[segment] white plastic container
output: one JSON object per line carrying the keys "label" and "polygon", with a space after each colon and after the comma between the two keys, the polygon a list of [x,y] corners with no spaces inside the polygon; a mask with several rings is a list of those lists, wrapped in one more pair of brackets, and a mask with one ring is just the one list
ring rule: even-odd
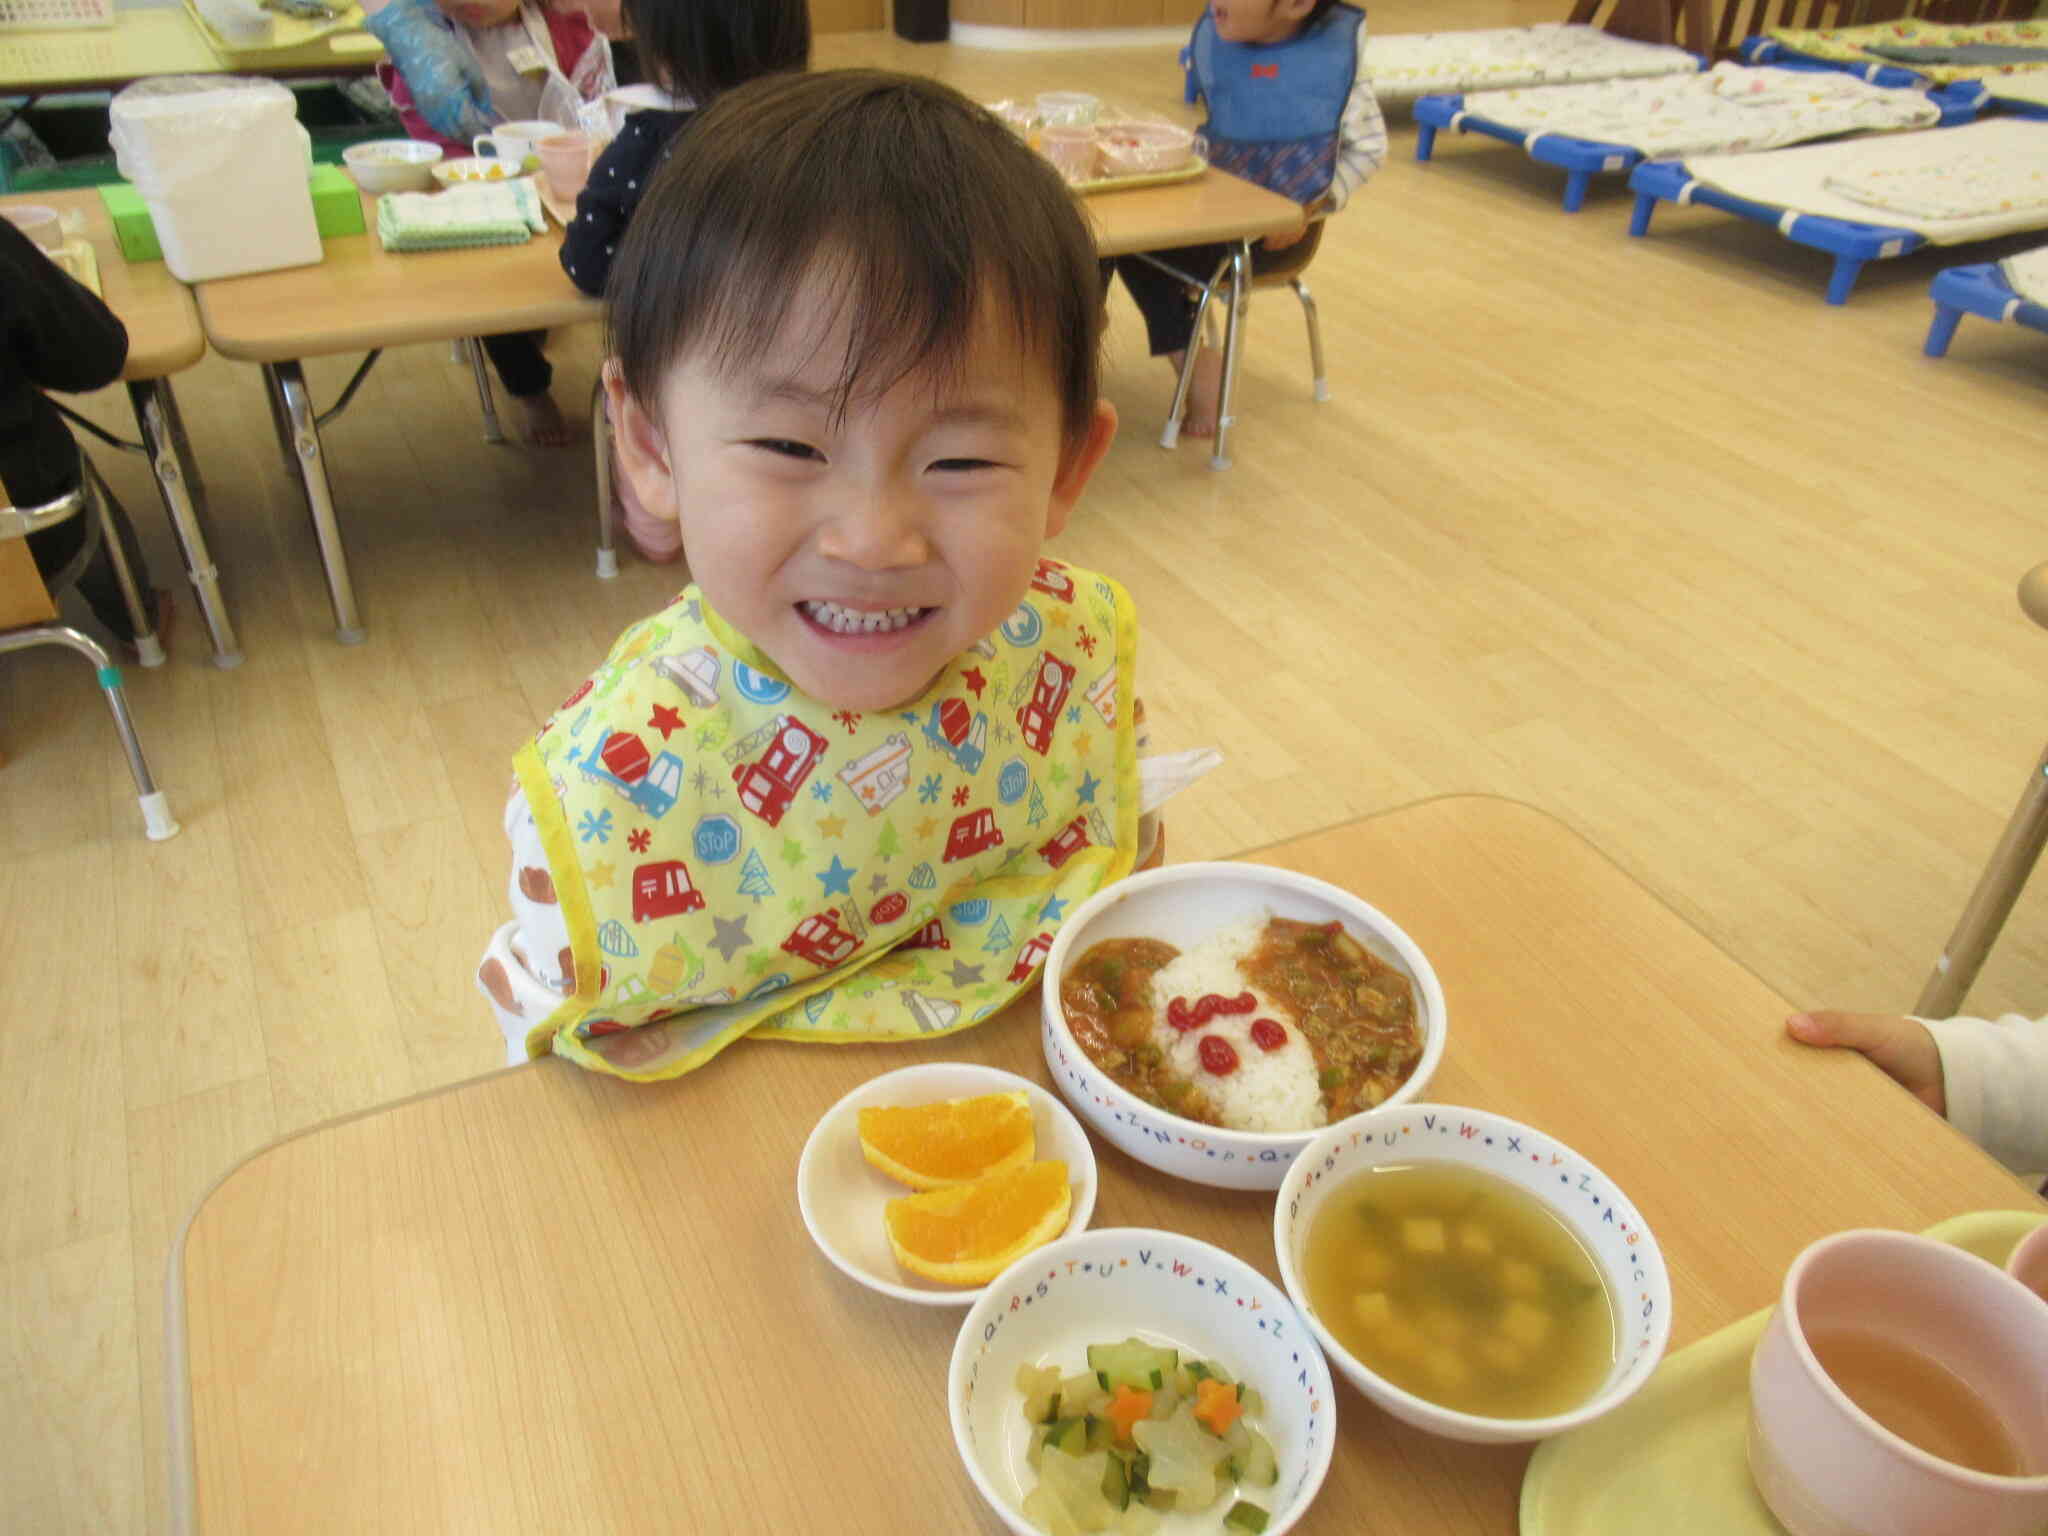
{"label": "white plastic container", "polygon": [[292,93],[273,81],[233,77],[168,77],[138,82],[116,95],[110,106],[110,138],[118,167],[148,204],[169,271],[185,283],[320,262],[323,256],[309,189],[309,139],[297,120]]}

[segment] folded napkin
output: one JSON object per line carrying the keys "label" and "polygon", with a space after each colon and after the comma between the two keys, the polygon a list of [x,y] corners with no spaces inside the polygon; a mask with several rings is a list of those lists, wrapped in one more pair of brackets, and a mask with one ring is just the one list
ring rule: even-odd
{"label": "folded napkin", "polygon": [[439,193],[386,193],[378,202],[378,234],[385,249],[395,251],[426,251],[521,243],[546,228],[544,211],[531,177],[502,182],[459,184]]}

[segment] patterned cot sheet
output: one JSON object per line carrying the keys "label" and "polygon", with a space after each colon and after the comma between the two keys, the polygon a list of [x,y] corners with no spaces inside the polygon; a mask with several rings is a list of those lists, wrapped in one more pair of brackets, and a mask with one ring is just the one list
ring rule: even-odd
{"label": "patterned cot sheet", "polygon": [[1633,148],[1648,159],[1761,150],[1862,130],[1893,130],[1932,126],[1942,114],[1922,90],[1873,87],[1850,74],[1755,67],[1723,62],[1702,74],[1478,92],[1465,96],[1464,111],[1531,134],[1558,135]]}
{"label": "patterned cot sheet", "polygon": [[1888,59],[1872,47],[1942,48],[1992,47],[1997,48],[2048,49],[2048,22],[2036,21],[1950,25],[1910,19],[1834,29],[1770,29],[1768,39],[1795,53],[1809,57],[1847,63],[1909,68],[1933,83],[1940,84],[2048,70],[2048,62],[1981,62],[1946,64]]}
{"label": "patterned cot sheet", "polygon": [[1936,244],[1961,243],[2048,225],[2048,123],[2001,117],[1955,127],[1734,155],[1687,158],[1684,171],[1695,181],[1730,195],[1798,214],[1908,231]]}
{"label": "patterned cot sheet", "polygon": [[1586,25],[1542,24],[1528,27],[1368,36],[1365,59],[1380,103],[1409,101],[1427,94],[1697,72],[1701,60],[1682,49],[1628,40]]}
{"label": "patterned cot sheet", "polygon": [[2016,295],[2031,303],[2048,307],[2048,246],[2042,246],[2001,260],[1998,267]]}

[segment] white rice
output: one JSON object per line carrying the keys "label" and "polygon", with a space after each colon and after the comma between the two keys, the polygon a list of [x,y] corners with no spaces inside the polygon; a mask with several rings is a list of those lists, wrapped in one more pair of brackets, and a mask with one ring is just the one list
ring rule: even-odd
{"label": "white rice", "polygon": [[[1327,1124],[1316,1061],[1292,1010],[1248,982],[1239,964],[1257,945],[1269,919],[1258,915],[1212,932],[1155,974],[1153,1037],[1170,1069],[1202,1091],[1227,1129],[1262,1132],[1307,1130]],[[1182,1033],[1167,1023],[1167,1006],[1176,995],[1192,1003],[1207,993],[1233,999],[1248,990],[1258,998],[1258,1008],[1246,1014],[1220,1014],[1199,1027]],[[1213,1035],[1226,1041],[1237,1051],[1238,1068],[1218,1077],[1200,1065],[1200,1040]],[[1287,1031],[1285,1044],[1269,1052],[1252,1041],[1249,1026],[1260,1017],[1273,1019]]]}

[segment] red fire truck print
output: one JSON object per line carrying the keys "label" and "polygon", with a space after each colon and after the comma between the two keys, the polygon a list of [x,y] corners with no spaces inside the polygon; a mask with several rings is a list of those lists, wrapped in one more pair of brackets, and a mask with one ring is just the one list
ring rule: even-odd
{"label": "red fire truck print", "polygon": [[1062,868],[1073,854],[1090,843],[1085,813],[1077,816],[1038,850],[1050,866],[1056,869]]}
{"label": "red fire truck print", "polygon": [[633,879],[633,917],[636,924],[706,908],[705,897],[695,888],[685,863],[677,860],[643,863],[635,869]]}
{"label": "red fire truck print", "polygon": [[952,862],[1004,844],[1002,831],[996,826],[992,809],[982,808],[965,813],[953,821],[941,862]]}
{"label": "red fire truck print", "polygon": [[733,774],[741,804],[772,827],[777,826],[826,749],[828,741],[792,717],[778,716],[774,738],[756,762],[735,767]]}
{"label": "red fire truck print", "polygon": [[950,950],[952,946],[944,931],[942,919],[935,918],[897,947],[904,951],[929,949]]}
{"label": "red fire truck print", "polygon": [[1030,588],[1062,601],[1072,601],[1075,590],[1073,580],[1062,563],[1050,558],[1042,557],[1038,560],[1036,572],[1030,583]]}
{"label": "red fire truck print", "polygon": [[785,952],[824,968],[835,967],[861,947],[863,940],[839,925],[840,909],[832,908],[801,920],[780,947]]}
{"label": "red fire truck print", "polygon": [[1075,676],[1075,667],[1048,651],[1041,654],[1037,675],[1029,699],[1018,711],[1017,717],[1023,739],[1027,745],[1042,755],[1047,753],[1060,713],[1066,702]]}
{"label": "red fire truck print", "polygon": [[1025,982],[1041,964],[1052,946],[1054,938],[1048,933],[1042,932],[1026,943],[1007,978],[1012,984]]}

